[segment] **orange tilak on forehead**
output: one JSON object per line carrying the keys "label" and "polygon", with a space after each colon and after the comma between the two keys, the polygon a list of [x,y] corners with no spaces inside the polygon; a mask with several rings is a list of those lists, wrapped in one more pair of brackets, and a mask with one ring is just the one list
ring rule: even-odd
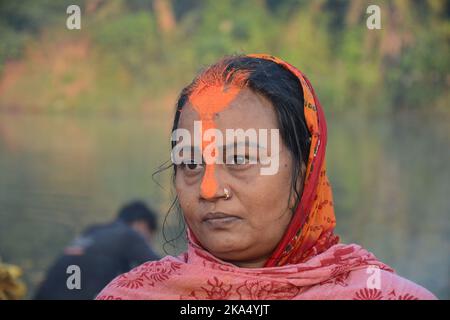
{"label": "orange tilak on forehead", "polygon": [[189,99],[192,104],[194,108],[198,113],[200,117],[208,121],[210,116],[211,118],[216,113],[222,111],[228,107],[229,105],[236,97],[241,90],[241,88],[234,86],[206,86],[198,90],[195,90],[191,95]]}
{"label": "orange tilak on forehead", "polygon": [[[192,93],[189,98],[191,103],[198,114],[202,123],[201,138],[202,136],[202,152],[209,143],[217,143],[203,140],[203,134],[206,130],[215,128],[214,115],[219,112],[225,110],[241,91],[241,88],[233,85],[228,86],[220,85],[203,85]],[[204,176],[201,185],[201,193],[206,197],[212,197],[216,194],[218,186],[214,172],[214,164],[206,164]],[[217,155],[215,152],[211,155],[215,158]]]}

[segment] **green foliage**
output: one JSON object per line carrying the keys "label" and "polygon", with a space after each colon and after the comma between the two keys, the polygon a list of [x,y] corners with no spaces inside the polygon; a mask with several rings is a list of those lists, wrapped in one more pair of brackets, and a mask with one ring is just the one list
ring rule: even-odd
{"label": "green foliage", "polygon": [[5,61],[9,59],[20,58],[26,42],[30,37],[35,37],[44,28],[65,17],[65,11],[68,5],[75,3],[82,5],[85,1],[71,1],[65,0],[61,1],[43,0],[38,1],[28,0],[20,1],[0,1],[0,71]]}
{"label": "green foliage", "polygon": [[148,12],[139,12],[118,17],[110,22],[102,23],[94,32],[94,41],[98,47],[102,56],[112,59],[116,63],[131,71],[135,76],[142,76],[148,64],[143,64],[143,61],[154,61],[158,59],[160,52],[157,40],[156,28],[153,17]]}
{"label": "green foliage", "polygon": [[[83,7],[83,30],[74,32],[65,29],[65,11],[68,1],[26,1],[18,2],[0,1],[0,31],[2,38],[0,45],[0,67],[12,59],[21,59],[30,64],[35,63],[22,53],[33,44],[33,51],[50,52],[54,39],[42,41],[43,34],[56,34],[58,40],[89,39],[89,51],[82,64],[74,64],[79,68],[86,68],[85,72],[69,72],[61,77],[55,77],[44,70],[51,69],[52,58],[42,67],[26,71],[28,80],[19,80],[14,87],[0,99],[0,108],[6,104],[18,104],[27,109],[27,102],[36,100],[21,94],[20,86],[26,86],[28,94],[35,95],[39,88],[40,96],[51,96],[55,94],[42,92],[39,84],[33,85],[29,79],[49,78],[54,85],[46,90],[72,91],[64,88],[77,81],[76,77],[93,73],[89,88],[69,99],[62,94],[57,100],[62,104],[77,109],[86,108],[86,104],[95,105],[97,110],[120,109],[126,111],[140,109],[129,107],[170,94],[174,94],[190,81],[198,69],[227,54],[265,52],[280,56],[305,72],[314,84],[324,106],[329,112],[357,111],[364,114],[392,112],[400,110],[437,110],[449,113],[448,98],[450,61],[449,56],[450,23],[446,12],[449,5],[448,1],[379,1],[382,8],[382,30],[368,30],[365,24],[367,4],[356,1],[234,0],[224,1],[204,0],[172,0],[169,9],[175,20],[175,30],[166,32],[160,28],[161,13],[153,7],[154,2],[142,0],[124,1],[98,1],[98,6],[87,14],[83,1],[74,1]],[[53,103],[42,98],[38,109],[46,110]]]}

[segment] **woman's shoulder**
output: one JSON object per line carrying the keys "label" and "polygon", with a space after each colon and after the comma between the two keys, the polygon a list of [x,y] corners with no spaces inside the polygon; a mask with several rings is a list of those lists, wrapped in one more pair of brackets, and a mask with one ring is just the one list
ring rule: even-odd
{"label": "woman's shoulder", "polygon": [[390,267],[377,259],[375,255],[357,244],[344,244],[340,243],[332,247],[321,255],[324,257],[318,256],[321,264],[332,268],[332,277],[323,283],[319,288],[323,288],[322,285],[333,286],[335,290],[330,291],[331,296],[328,298],[335,299],[382,300],[393,300],[418,299],[422,300],[438,299],[432,293],[423,287],[399,275]]}
{"label": "woman's shoulder", "polygon": [[355,288],[354,299],[365,300],[372,300],[376,299],[389,300],[434,300],[438,298],[424,287],[393,272],[379,268],[369,266],[369,267],[351,271],[351,272],[348,278],[349,282],[349,285]]}
{"label": "woman's shoulder", "polygon": [[96,300],[120,300],[131,299],[135,300],[142,299],[147,299],[148,289],[154,287],[156,283],[168,278],[180,268],[184,262],[182,256],[177,257],[167,256],[159,260],[146,262],[125,273],[118,276],[114,279],[97,295]]}

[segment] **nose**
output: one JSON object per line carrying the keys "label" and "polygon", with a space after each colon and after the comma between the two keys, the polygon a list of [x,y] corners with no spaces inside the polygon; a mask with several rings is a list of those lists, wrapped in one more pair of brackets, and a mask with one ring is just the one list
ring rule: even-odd
{"label": "nose", "polygon": [[217,179],[218,174],[217,173],[217,165],[213,164],[207,164],[206,166],[204,175],[203,175],[200,187],[200,198],[204,200],[211,201],[215,201],[223,196],[220,191],[219,183]]}

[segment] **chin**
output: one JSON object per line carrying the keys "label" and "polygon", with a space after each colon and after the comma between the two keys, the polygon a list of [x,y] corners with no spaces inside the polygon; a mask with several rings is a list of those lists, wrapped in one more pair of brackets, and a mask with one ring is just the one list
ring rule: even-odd
{"label": "chin", "polygon": [[212,254],[220,259],[224,260],[233,259],[231,258],[237,254],[235,253],[244,249],[242,245],[242,241],[218,239],[214,239],[209,241],[203,242],[205,243],[204,247]]}

